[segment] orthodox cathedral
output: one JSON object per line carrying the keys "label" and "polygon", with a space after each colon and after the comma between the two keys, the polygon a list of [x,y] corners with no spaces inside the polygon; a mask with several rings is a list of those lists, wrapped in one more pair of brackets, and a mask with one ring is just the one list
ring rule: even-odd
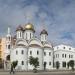
{"label": "orthodox cathedral", "polygon": [[[39,65],[37,69],[39,70],[43,70],[44,68],[44,63],[46,63],[46,69],[49,70],[54,68],[55,66],[56,68],[56,62],[59,61],[60,65],[60,69],[64,69],[65,68],[66,70],[68,61],[73,60],[75,61],[75,48],[73,48],[69,46],[64,45],[60,45],[53,47],[53,45],[51,45],[51,43],[47,40],[48,34],[48,33],[44,28],[41,32],[40,30],[40,38],[38,39],[35,34],[36,33],[35,30],[34,26],[30,23],[26,23],[28,24],[21,26],[21,25],[16,28],[16,35],[13,37],[12,37],[10,32],[10,28],[8,28],[8,34],[6,36],[6,48],[4,54],[4,68],[10,68],[10,66],[11,62],[16,61],[18,61],[18,63],[16,67],[17,70],[23,70],[27,71],[29,70],[33,70],[33,66],[31,64],[30,66],[29,59],[30,56],[37,57],[39,61]],[[10,56],[10,61],[8,57]]]}
{"label": "orthodox cathedral", "polygon": [[12,38],[10,32],[10,28],[8,28],[8,35],[6,37],[7,41],[6,44],[7,42],[6,49],[7,47],[5,54],[5,59],[9,54],[10,56],[10,61],[13,62],[11,61],[16,61],[16,60],[18,61],[18,65],[17,65],[16,69],[27,70],[25,71],[30,70],[34,69],[33,68],[32,64],[31,66],[29,62],[29,58],[30,56],[37,57],[38,57],[39,63],[38,71],[39,70],[43,70],[44,66],[44,63],[46,63],[46,69],[50,69],[53,68],[53,48],[50,42],[49,43],[47,39],[48,33],[44,28],[40,33],[40,37],[39,40],[36,36],[35,38],[35,31],[34,26],[30,23],[29,23],[23,26],[21,26],[21,25],[16,28],[16,36]]}

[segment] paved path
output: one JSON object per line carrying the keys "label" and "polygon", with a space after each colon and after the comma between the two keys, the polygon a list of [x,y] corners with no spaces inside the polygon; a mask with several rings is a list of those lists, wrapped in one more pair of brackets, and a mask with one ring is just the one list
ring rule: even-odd
{"label": "paved path", "polygon": [[[36,73],[30,72],[16,72],[14,75],[71,75],[75,75],[75,72],[71,72],[73,71],[69,72],[71,71],[67,72],[69,71],[65,72],[40,72]],[[0,72],[0,75],[9,75],[11,74],[9,72]],[[10,75],[12,75],[14,74],[12,74]]]}

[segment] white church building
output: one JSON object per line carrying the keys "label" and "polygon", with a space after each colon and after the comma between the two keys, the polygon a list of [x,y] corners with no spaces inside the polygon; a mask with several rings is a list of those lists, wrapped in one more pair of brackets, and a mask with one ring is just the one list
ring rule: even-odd
{"label": "white church building", "polygon": [[[29,70],[33,70],[33,66],[31,64],[30,66],[29,59],[30,56],[37,57],[38,57],[39,63],[38,70],[43,70],[44,68],[44,64],[46,61],[46,69],[49,70],[54,68],[56,64],[57,61],[61,62],[60,63],[60,69],[64,69],[65,68],[66,70],[67,66],[64,66],[63,63],[65,63],[65,64],[70,60],[72,59],[75,60],[75,49],[69,46],[63,45],[61,45],[53,47],[53,45],[47,40],[48,34],[48,33],[44,28],[41,32],[40,30],[40,38],[35,37],[35,35],[36,37],[35,32],[36,34],[34,26],[30,23],[25,24],[27,25],[21,26],[21,25],[16,28],[16,36],[12,38],[10,31],[10,28],[8,28],[8,33],[6,37],[7,40],[6,43],[5,57],[4,60],[7,61],[7,59],[6,59],[9,54],[10,56],[10,61],[9,61],[10,63],[17,60],[18,62],[17,66],[16,67],[17,70],[23,70],[27,71]],[[6,64],[3,65],[6,67]]]}
{"label": "white church building", "polygon": [[[32,70],[33,68],[32,64],[31,66],[29,62],[29,58],[30,56],[37,57],[38,57],[39,63],[38,71],[39,70],[43,70],[44,68],[44,62],[46,62],[46,69],[52,69],[53,67],[53,48],[50,42],[48,42],[47,38],[48,34],[46,30],[44,29],[40,32],[40,36],[39,40],[36,36],[35,38],[35,30],[33,25],[29,23],[24,26],[18,26],[16,30],[16,35],[13,39],[13,42],[12,39],[10,32],[10,29],[8,29],[8,34],[6,38],[7,38],[7,47],[8,49],[6,51],[5,57],[7,57],[7,55],[10,55],[10,61],[13,62],[11,61],[16,61],[16,60],[18,61],[18,65],[17,65],[16,69],[24,70],[28,71],[26,70]],[[13,46],[14,41],[15,43]]]}

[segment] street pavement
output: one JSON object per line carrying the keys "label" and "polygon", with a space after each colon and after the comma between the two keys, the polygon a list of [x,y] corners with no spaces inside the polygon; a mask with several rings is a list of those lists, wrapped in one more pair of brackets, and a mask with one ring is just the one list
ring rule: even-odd
{"label": "street pavement", "polygon": [[[72,71],[62,71],[64,72],[60,71],[52,72],[54,71],[50,72],[39,72],[35,73],[31,72],[15,72],[15,74],[12,73],[11,75],[75,75],[75,70],[74,72]],[[7,71],[8,72],[2,72],[4,71],[0,72],[0,75],[9,75],[11,74]]]}

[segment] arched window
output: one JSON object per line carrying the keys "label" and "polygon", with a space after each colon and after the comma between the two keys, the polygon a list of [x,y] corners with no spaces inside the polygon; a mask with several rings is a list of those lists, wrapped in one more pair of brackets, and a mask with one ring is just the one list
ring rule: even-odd
{"label": "arched window", "polygon": [[24,54],[24,50],[23,51],[22,49],[21,54]]}
{"label": "arched window", "polygon": [[8,45],[8,49],[10,49],[10,45]]}
{"label": "arched window", "polygon": [[71,50],[71,48],[68,49]]}
{"label": "arched window", "polygon": [[45,36],[45,41],[46,39],[46,34]]}
{"label": "arched window", "polygon": [[44,52],[44,56],[46,56],[46,52]]}
{"label": "arched window", "polygon": [[66,55],[65,53],[65,57],[66,59]]}
{"label": "arched window", "polygon": [[70,59],[70,54],[69,57]]}
{"label": "arched window", "polygon": [[51,62],[49,62],[49,65],[51,65]]}
{"label": "arched window", "polygon": [[62,58],[64,58],[64,54],[62,54]]}
{"label": "arched window", "polygon": [[27,32],[26,34],[26,40],[27,38]]}
{"label": "arched window", "polygon": [[5,58],[8,60],[10,60],[10,55],[9,55]]}
{"label": "arched window", "polygon": [[32,51],[30,51],[30,55],[32,55]]}
{"label": "arched window", "polygon": [[24,65],[24,61],[22,61],[21,64]]}
{"label": "arched window", "polygon": [[21,31],[20,33],[20,38],[21,36]]}
{"label": "arched window", "polygon": [[66,62],[62,62],[62,66],[65,67],[66,67]]}
{"label": "arched window", "polygon": [[19,35],[19,31],[18,34],[18,39],[20,36]]}
{"label": "arched window", "polygon": [[49,56],[51,56],[51,52],[49,52]]}
{"label": "arched window", "polygon": [[18,52],[16,49],[16,54],[17,56]]}
{"label": "arched window", "polygon": [[9,40],[10,42],[10,38],[9,36]]}
{"label": "arched window", "polygon": [[65,47],[62,48],[65,49]]}
{"label": "arched window", "polygon": [[39,51],[37,51],[37,55],[39,55]]}
{"label": "arched window", "polygon": [[30,40],[31,38],[31,32],[30,34]]}

